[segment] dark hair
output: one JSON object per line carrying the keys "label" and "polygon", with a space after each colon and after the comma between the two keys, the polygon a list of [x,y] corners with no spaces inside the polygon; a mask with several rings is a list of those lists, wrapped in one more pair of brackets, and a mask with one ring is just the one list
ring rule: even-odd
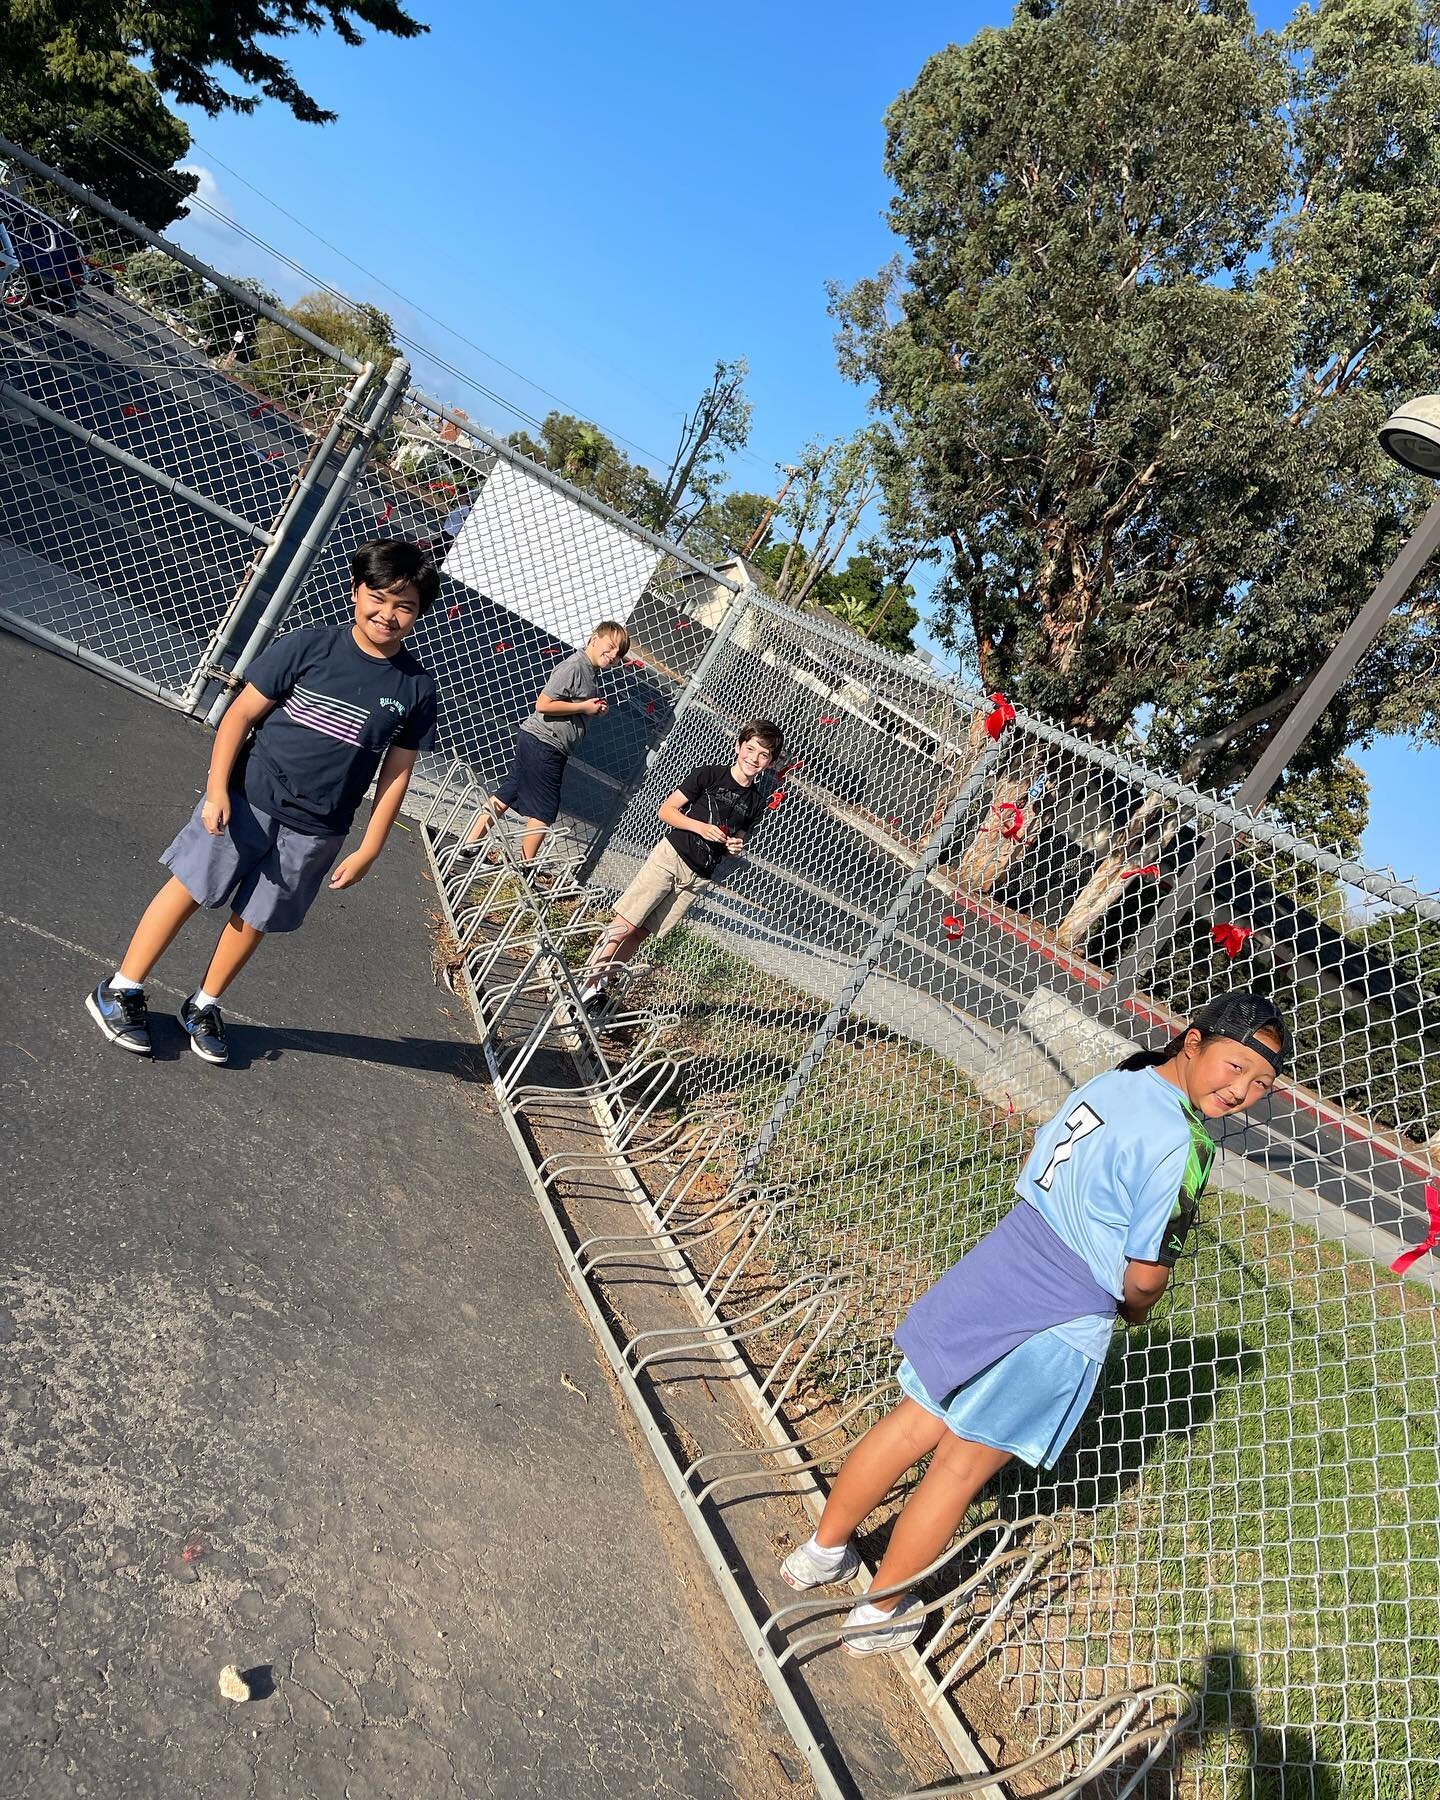
{"label": "dark hair", "polygon": [[[1279,1009],[1269,996],[1249,989],[1222,994],[1202,1007],[1190,1022],[1161,1051],[1138,1050],[1118,1066],[1123,1071],[1136,1071],[1171,1061],[1181,1053],[1191,1032],[1198,1032],[1201,1046],[1218,1039],[1230,1039],[1261,1053],[1278,1072],[1289,1048],[1289,1033]],[[1278,1042],[1274,1048],[1260,1041],[1260,1034],[1269,1032]]]}
{"label": "dark hair", "polygon": [[778,755],[783,747],[783,732],[780,726],[770,721],[762,719],[754,719],[743,725],[737,735],[737,742],[742,745],[751,740],[757,740],[774,755]]}
{"label": "dark hair", "polygon": [[367,586],[376,592],[387,592],[409,584],[416,589],[421,617],[429,610],[440,590],[440,574],[428,556],[413,542],[399,538],[370,541],[360,544],[350,556],[352,587]]}

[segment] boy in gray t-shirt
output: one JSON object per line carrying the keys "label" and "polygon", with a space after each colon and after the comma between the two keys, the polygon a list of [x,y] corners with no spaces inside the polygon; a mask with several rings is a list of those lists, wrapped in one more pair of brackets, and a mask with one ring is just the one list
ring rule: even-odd
{"label": "boy in gray t-shirt", "polygon": [[584,648],[557,664],[537,697],[535,708],[519,727],[510,769],[459,854],[469,859],[479,855],[484,837],[497,817],[516,806],[530,828],[522,840],[522,859],[533,862],[547,829],[558,816],[562,776],[567,758],[583,737],[591,720],[609,709],[598,693],[598,674],[626,657],[631,643],[623,624],[604,620],[593,629]]}

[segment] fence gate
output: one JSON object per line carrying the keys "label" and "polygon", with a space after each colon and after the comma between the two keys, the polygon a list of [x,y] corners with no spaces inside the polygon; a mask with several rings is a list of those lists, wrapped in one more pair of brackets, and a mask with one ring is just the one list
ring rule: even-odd
{"label": "fence gate", "polygon": [[229,667],[281,591],[292,589],[324,525],[335,518],[399,389],[396,383],[295,323],[259,294],[215,271],[2,138],[10,185],[0,187],[0,217],[21,264],[6,284],[0,327],[0,621],[172,706],[198,711],[211,677]]}

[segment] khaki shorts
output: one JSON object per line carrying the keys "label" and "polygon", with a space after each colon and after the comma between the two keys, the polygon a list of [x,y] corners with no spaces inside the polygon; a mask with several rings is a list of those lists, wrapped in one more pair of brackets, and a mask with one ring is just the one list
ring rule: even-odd
{"label": "khaki shorts", "polygon": [[694,871],[677,854],[668,840],[662,840],[652,851],[616,905],[616,915],[634,927],[645,927],[651,935],[659,935],[676,925],[707,883],[707,878]]}

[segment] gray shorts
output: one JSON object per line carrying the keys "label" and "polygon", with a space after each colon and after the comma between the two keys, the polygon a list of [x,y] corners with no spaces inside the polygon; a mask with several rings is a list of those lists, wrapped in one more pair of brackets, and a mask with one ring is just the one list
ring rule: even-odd
{"label": "gray shorts", "polygon": [[346,834],[317,836],[300,833],[250,804],[242,791],[231,791],[231,817],[225,834],[214,836],[205,827],[202,816],[203,800],[160,859],[200,905],[217,908],[228,904],[244,922],[267,934],[298,929],[340,852]]}

